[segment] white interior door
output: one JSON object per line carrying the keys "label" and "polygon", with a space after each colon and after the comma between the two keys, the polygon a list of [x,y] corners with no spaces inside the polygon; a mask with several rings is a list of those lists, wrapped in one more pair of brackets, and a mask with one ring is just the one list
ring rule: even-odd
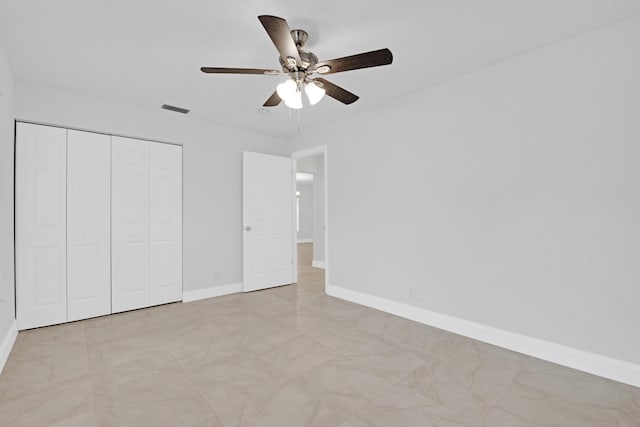
{"label": "white interior door", "polygon": [[292,234],[293,230],[292,187],[293,183],[292,160],[288,158],[249,152],[243,152],[243,279],[245,292],[293,283],[293,271]]}
{"label": "white interior door", "polygon": [[22,123],[17,123],[16,163],[16,267],[17,317],[19,329],[25,329],[65,322],[67,318],[66,275],[66,129]]}
{"label": "white interior door", "polygon": [[149,142],[113,136],[112,141],[112,309],[113,313],[149,306],[149,170]]}
{"label": "white interior door", "polygon": [[110,214],[110,149],[111,137],[107,135],[78,131],[68,130],[67,139],[67,301],[68,321],[72,321],[99,316],[111,313]]}
{"label": "white interior door", "polygon": [[150,305],[155,305],[182,300],[182,147],[173,145],[157,143],[150,143],[150,150],[150,297]]}

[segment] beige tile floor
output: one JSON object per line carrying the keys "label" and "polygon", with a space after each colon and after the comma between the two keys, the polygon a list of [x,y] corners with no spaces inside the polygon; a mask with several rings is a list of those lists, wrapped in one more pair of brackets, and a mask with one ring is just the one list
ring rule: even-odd
{"label": "beige tile floor", "polygon": [[640,389],[634,388],[514,353],[323,295],[323,270],[310,268],[310,244],[300,245],[300,284],[247,294],[238,294],[184,304],[178,303],[20,333],[0,380],[0,426],[39,426],[153,426],[331,426],[350,427],[373,426],[616,426],[623,427],[640,426]]}

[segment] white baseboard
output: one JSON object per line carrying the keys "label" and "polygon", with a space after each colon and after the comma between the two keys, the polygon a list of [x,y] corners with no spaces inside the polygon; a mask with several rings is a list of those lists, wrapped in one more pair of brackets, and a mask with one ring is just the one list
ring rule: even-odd
{"label": "white baseboard", "polygon": [[195,301],[204,299],[226,295],[236,293],[243,292],[243,283],[233,283],[225,285],[190,291],[183,291],[183,303]]}
{"label": "white baseboard", "polygon": [[418,322],[534,357],[610,379],[635,386],[640,388],[640,365],[550,342],[454,317],[448,316],[417,307],[333,285],[326,284],[326,293],[332,296],[376,309]]}
{"label": "white baseboard", "polygon": [[299,243],[313,243],[314,239],[312,238],[308,238],[310,239],[299,239],[298,238],[297,243],[301,244]]}
{"label": "white baseboard", "polygon": [[14,320],[11,325],[7,333],[3,338],[0,344],[0,373],[1,373],[7,361],[12,349],[18,334],[17,320]]}
{"label": "white baseboard", "polygon": [[324,261],[312,260],[312,267],[323,269],[326,269],[326,262]]}

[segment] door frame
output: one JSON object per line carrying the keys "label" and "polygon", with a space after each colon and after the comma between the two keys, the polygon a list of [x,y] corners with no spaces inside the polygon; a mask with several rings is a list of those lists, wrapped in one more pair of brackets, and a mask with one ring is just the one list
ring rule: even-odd
{"label": "door frame", "polygon": [[326,292],[326,286],[330,283],[329,278],[329,245],[328,232],[329,228],[328,211],[328,154],[327,145],[322,145],[294,152],[291,155],[293,166],[293,171],[294,175],[292,181],[292,207],[294,220],[292,226],[293,276],[293,282],[298,283],[298,269],[297,246],[297,233],[295,217],[296,211],[296,184],[297,160],[303,158],[323,154],[324,158],[324,192],[323,196],[324,202],[324,248],[325,270],[325,294]]}

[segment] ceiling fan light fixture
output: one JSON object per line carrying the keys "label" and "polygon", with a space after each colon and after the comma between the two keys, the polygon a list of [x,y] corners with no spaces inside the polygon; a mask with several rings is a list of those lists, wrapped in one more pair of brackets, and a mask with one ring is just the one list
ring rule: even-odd
{"label": "ceiling fan light fixture", "polygon": [[301,109],[303,108],[302,99],[302,94],[298,89],[294,94],[287,99],[284,100],[286,106],[292,109]]}
{"label": "ceiling fan light fixture", "polygon": [[305,84],[305,92],[308,98],[310,105],[314,105],[318,103],[324,96],[326,92],[325,89],[320,87],[317,83],[311,81]]}
{"label": "ceiling fan light fixture", "polygon": [[288,78],[287,80],[277,85],[276,91],[279,97],[283,100],[287,100],[295,96],[295,93],[298,91],[297,84],[294,80]]}

